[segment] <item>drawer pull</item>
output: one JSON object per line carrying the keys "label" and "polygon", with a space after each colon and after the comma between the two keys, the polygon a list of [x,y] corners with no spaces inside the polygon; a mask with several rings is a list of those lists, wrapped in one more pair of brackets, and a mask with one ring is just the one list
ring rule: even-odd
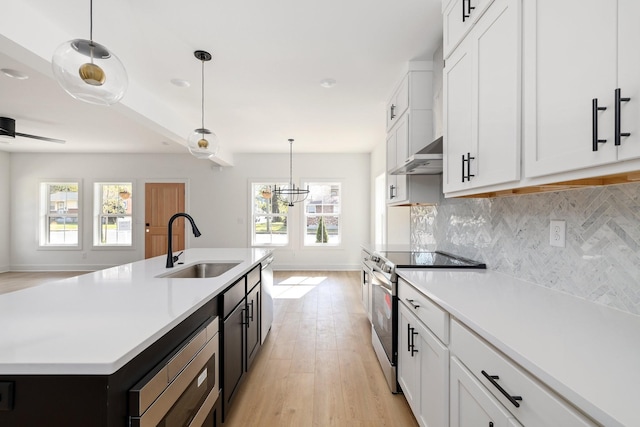
{"label": "drawer pull", "polygon": [[491,375],[487,374],[483,369],[481,372],[485,378],[487,378],[509,401],[516,407],[520,407],[518,401],[522,401],[522,396],[512,396],[498,384],[496,380],[499,380],[499,376],[495,375]]}
{"label": "drawer pull", "polygon": [[419,308],[421,306],[417,304],[414,304],[414,301],[416,300],[405,298],[408,303],[415,309]]}

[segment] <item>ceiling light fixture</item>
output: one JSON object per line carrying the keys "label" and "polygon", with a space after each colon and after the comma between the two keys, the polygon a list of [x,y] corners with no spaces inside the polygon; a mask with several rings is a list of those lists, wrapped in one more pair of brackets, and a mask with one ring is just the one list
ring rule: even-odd
{"label": "ceiling light fixture", "polygon": [[324,87],[325,88],[331,88],[335,86],[336,84],[336,80],[331,78],[326,78],[328,79],[325,79],[320,82],[320,86]]}
{"label": "ceiling light fixture", "polygon": [[276,196],[281,198],[283,201],[287,202],[290,207],[296,203],[304,201],[308,196],[309,192],[309,188],[305,189],[297,188],[293,182],[292,165],[292,146],[294,139],[288,139],[290,146],[290,176],[289,185],[281,188],[274,186],[275,188],[273,192]]}
{"label": "ceiling light fixture", "polygon": [[174,85],[178,87],[185,88],[187,88],[191,86],[190,82],[186,80],[177,78],[174,78],[169,81]]}
{"label": "ceiling light fixture", "polygon": [[104,46],[93,41],[93,0],[90,0],[90,40],[76,39],[68,41],[59,46],[54,53],[52,60],[52,68],[56,79],[65,91],[75,98],[89,103],[101,105],[110,105],[119,102],[124,95],[128,84],[128,78],[125,68],[118,58]]}
{"label": "ceiling light fixture", "polygon": [[196,157],[202,159],[209,159],[217,155],[219,148],[218,138],[214,133],[204,127],[204,68],[205,62],[210,61],[212,58],[211,54],[205,51],[199,50],[194,52],[194,56],[201,61],[202,65],[201,111],[201,127],[194,130],[189,136],[187,141],[189,152]]}

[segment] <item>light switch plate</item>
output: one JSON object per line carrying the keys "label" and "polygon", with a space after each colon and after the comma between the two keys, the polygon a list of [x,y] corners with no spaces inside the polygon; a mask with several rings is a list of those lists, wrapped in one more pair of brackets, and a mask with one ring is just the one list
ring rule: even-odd
{"label": "light switch plate", "polygon": [[564,220],[551,220],[550,225],[550,245],[557,247],[565,247],[566,224]]}

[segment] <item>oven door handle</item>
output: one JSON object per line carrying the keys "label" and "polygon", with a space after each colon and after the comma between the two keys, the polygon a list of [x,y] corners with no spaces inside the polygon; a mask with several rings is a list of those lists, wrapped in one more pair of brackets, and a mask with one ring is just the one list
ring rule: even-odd
{"label": "oven door handle", "polygon": [[371,283],[375,285],[380,285],[385,288],[389,290],[393,290],[393,286],[391,282],[383,275],[377,271],[372,271],[372,274],[375,279],[377,279],[377,283],[373,282]]}

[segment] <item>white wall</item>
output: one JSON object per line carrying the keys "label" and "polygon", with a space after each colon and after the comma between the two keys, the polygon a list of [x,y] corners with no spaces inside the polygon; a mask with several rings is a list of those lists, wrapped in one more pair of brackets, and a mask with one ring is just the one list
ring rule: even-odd
{"label": "white wall", "polygon": [[[113,154],[91,155],[11,154],[11,190],[14,195],[11,211],[11,269],[16,270],[56,270],[97,269],[142,259],[144,255],[143,239],[144,235],[144,182],[185,181],[187,185],[187,210],[194,218],[202,234],[197,240],[188,232],[187,247],[245,247],[250,244],[247,220],[249,213],[249,181],[256,180],[288,181],[289,169],[289,154],[247,154],[234,157],[236,166],[229,168],[219,168],[208,161],[198,160],[189,155],[119,155]],[[370,174],[370,154],[294,154],[294,180],[298,185],[302,179],[337,179],[343,183],[343,242],[339,248],[303,248],[296,239],[289,248],[277,249],[275,268],[359,269],[359,246],[369,238]],[[60,179],[81,179],[83,187],[84,230],[81,250],[38,250],[38,183],[42,180],[55,180]],[[132,180],[134,184],[134,224],[137,229],[134,250],[102,250],[92,248],[90,224],[92,202],[91,198],[93,182],[103,180]],[[299,215],[301,207],[297,205],[292,214],[292,222],[300,225]]]}
{"label": "white wall", "polygon": [[10,241],[11,237],[10,220],[11,190],[10,181],[10,160],[11,156],[9,153],[0,151],[0,272],[8,271],[11,263],[10,256]]}

